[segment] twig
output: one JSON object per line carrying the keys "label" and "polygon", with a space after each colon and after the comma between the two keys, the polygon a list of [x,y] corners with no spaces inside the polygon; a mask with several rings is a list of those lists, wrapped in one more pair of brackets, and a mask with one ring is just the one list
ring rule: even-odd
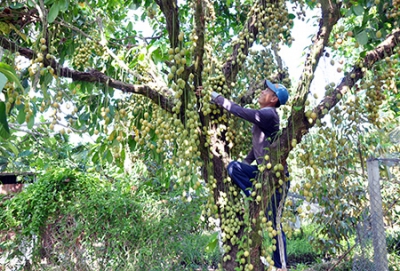
{"label": "twig", "polygon": [[356,242],[351,248],[350,248],[340,257],[339,258],[336,263],[327,270],[328,271],[332,271],[346,256],[354,249],[357,244]]}
{"label": "twig", "polygon": [[[147,45],[147,40],[156,40],[161,38],[163,36],[161,35],[160,35],[152,37],[144,37],[132,35],[130,36],[129,36],[122,38],[118,38],[120,39],[113,38],[113,40],[118,41],[123,41],[129,39],[135,38],[143,40]],[[130,45],[133,46],[137,46],[135,45]],[[110,43],[112,43],[111,40]]]}

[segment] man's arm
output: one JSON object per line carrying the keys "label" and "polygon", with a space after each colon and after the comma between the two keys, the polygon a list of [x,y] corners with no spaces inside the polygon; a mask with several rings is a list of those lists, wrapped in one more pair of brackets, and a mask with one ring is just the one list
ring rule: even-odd
{"label": "man's arm", "polygon": [[259,110],[244,108],[233,102],[225,98],[221,95],[215,92],[212,92],[211,96],[214,103],[224,108],[224,109],[237,116],[261,127],[265,129],[269,127],[269,122],[274,116],[273,110],[263,110],[262,112]]}
{"label": "man's arm", "polygon": [[246,157],[243,162],[246,164],[250,165],[255,159],[253,148],[251,150]]}

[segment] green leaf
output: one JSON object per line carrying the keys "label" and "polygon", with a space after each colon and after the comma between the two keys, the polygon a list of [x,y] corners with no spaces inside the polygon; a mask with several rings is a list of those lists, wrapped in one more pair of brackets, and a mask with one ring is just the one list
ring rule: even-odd
{"label": "green leaf", "polygon": [[26,151],[22,151],[21,154],[20,152],[18,156],[21,157],[23,157],[30,156],[33,152],[29,150],[24,150]]}
{"label": "green leaf", "polygon": [[364,9],[362,5],[356,5],[352,6],[352,9],[355,15],[358,16],[359,16],[363,15],[364,11]]}
{"label": "green leaf", "polygon": [[24,7],[24,4],[20,3],[11,3],[9,7],[12,9],[20,9]]}
{"label": "green leaf", "polygon": [[356,35],[356,39],[359,44],[362,45],[366,45],[368,42],[368,35],[366,31],[363,31],[361,32]]}
{"label": "green leaf", "polygon": [[121,161],[125,161],[126,155],[125,149],[122,149],[121,154],[120,152],[121,160]]}
{"label": "green leaf", "polygon": [[138,57],[139,62],[140,61],[144,61],[145,59],[145,54],[144,53],[140,53]]}
{"label": "green leaf", "polygon": [[41,77],[40,82],[42,93],[45,99],[50,99],[50,97],[48,91],[49,86],[51,83],[53,79],[53,77],[50,73],[46,73],[45,75]]}
{"label": "green leaf", "polygon": [[6,111],[6,106],[4,102],[0,102],[0,136],[5,139],[8,139],[10,136],[10,132],[7,120]]}
{"label": "green leaf", "polygon": [[58,1],[54,3],[51,7],[48,14],[48,23],[53,23],[56,18],[57,17],[60,10],[60,3],[59,5],[60,1],[59,3]]}
{"label": "green leaf", "polygon": [[113,156],[110,150],[107,150],[105,154],[105,156],[106,160],[110,163],[112,163],[113,159]]}
{"label": "green leaf", "polygon": [[211,239],[209,243],[207,245],[205,249],[206,252],[210,252],[214,250],[216,248],[218,241],[218,232],[214,232],[216,233],[213,233],[213,235],[211,235],[210,239]]}
{"label": "green leaf", "polygon": [[127,30],[128,32],[132,32],[133,30],[133,25],[131,21],[130,21],[127,26]]}
{"label": "green leaf", "polygon": [[2,90],[7,82],[8,81],[6,76],[2,73],[0,71],[0,91]]}
{"label": "green leaf", "polygon": [[59,10],[64,13],[64,12],[68,10],[69,2],[69,0],[60,0],[59,4],[60,6]]}
{"label": "green leaf", "polygon": [[347,9],[345,12],[345,13],[344,17],[348,17],[353,16],[353,13],[351,9]]}
{"label": "green leaf", "polygon": [[15,156],[18,156],[19,151],[18,150],[16,147],[17,146],[14,146],[11,142],[7,142],[10,144],[8,144],[8,148],[13,152]]}
{"label": "green leaf", "polygon": [[14,82],[18,85],[16,86],[21,88],[21,90],[25,90],[24,89],[21,84],[16,74],[14,69],[9,65],[5,63],[1,62],[0,63],[0,73],[1,73],[5,76],[6,76],[9,81]]}
{"label": "green leaf", "polygon": [[29,129],[32,129],[34,125],[35,115],[34,113],[30,118],[28,123],[27,126]]}
{"label": "green leaf", "polygon": [[79,116],[79,120],[82,122],[85,122],[89,120],[90,118],[90,112],[85,112],[87,113],[84,113]]}
{"label": "green leaf", "polygon": [[0,156],[0,164],[4,164],[8,162],[8,158],[3,156]]}
{"label": "green leaf", "polygon": [[300,106],[295,106],[293,108],[297,111],[299,111],[304,107]]}
{"label": "green leaf", "polygon": [[25,119],[26,115],[24,106],[19,106],[19,112],[17,117],[17,121],[19,124],[23,124],[25,121]]}

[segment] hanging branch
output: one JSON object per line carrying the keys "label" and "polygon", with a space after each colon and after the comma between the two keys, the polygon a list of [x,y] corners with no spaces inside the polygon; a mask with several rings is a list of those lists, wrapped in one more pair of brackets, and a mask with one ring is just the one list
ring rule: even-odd
{"label": "hanging branch", "polygon": [[195,47],[193,51],[193,59],[194,63],[191,68],[196,79],[195,82],[195,88],[202,82],[202,78],[201,74],[203,70],[203,57],[205,52],[204,48],[205,38],[205,21],[203,9],[202,1],[197,1],[195,5],[194,17],[195,25],[195,33],[198,38]]}
{"label": "hanging branch", "polygon": [[[172,112],[172,108],[174,107],[173,100],[168,97],[173,94],[167,89],[163,89],[163,94],[148,85],[135,85],[126,83],[113,78],[97,70],[91,70],[87,72],[81,72],[66,67],[62,67],[55,59],[48,60],[44,57],[44,68],[49,66],[53,68],[57,76],[70,78],[74,81],[88,82],[92,83],[97,82],[122,91],[124,92],[142,95],[148,98],[168,112]],[[13,52],[19,52],[21,56],[23,56],[31,60],[35,57],[36,53],[32,50],[27,48],[18,47],[15,43],[10,41],[4,37],[0,35],[0,45],[4,48]]]}

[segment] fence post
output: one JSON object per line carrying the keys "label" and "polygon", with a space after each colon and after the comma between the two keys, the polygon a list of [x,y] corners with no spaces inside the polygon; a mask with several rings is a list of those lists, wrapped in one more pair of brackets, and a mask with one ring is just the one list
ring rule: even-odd
{"label": "fence post", "polygon": [[382,201],[380,184],[379,169],[379,164],[378,159],[372,158],[367,160],[368,184],[370,200],[370,204],[371,222],[373,242],[374,252],[374,262],[375,270],[379,270],[386,271],[388,270],[387,249],[386,242],[386,236],[384,224],[383,219]]}

